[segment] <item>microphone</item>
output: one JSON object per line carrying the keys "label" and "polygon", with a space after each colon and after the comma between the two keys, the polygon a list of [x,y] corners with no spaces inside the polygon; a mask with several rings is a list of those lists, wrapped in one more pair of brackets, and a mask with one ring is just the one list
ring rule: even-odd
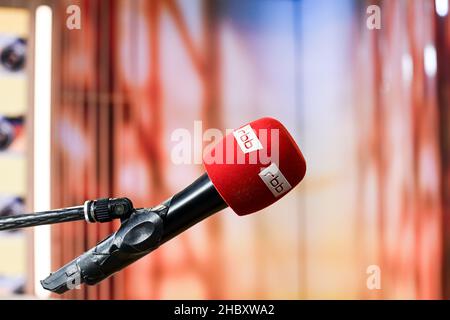
{"label": "microphone", "polygon": [[291,190],[302,180],[306,172],[306,163],[299,148],[287,130],[278,120],[271,118],[262,118],[239,128],[224,137],[210,150],[204,153],[203,161],[206,172],[186,188],[156,207],[151,208],[137,209],[127,218],[123,220],[119,230],[102,241],[94,247],[40,282],[45,289],[61,294],[83,283],[90,285],[96,284],[156,249],[156,248],[205,218],[229,206],[237,215],[245,215],[259,211],[285,196]]}

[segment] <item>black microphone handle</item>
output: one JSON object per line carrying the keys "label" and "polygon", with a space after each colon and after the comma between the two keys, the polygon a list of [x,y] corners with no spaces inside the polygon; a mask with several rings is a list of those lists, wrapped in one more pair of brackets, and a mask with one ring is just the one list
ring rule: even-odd
{"label": "black microphone handle", "polygon": [[200,221],[217,212],[227,207],[207,175],[206,172],[189,186],[157,207],[146,209],[137,209],[127,220],[123,221],[119,230],[102,241],[94,247],[46,278],[41,283],[45,289],[61,294],[76,287],[80,284],[94,285],[146,255],[161,245]]}
{"label": "black microphone handle", "polygon": [[228,206],[217,191],[206,172],[186,188],[161,204],[168,209],[161,216],[164,222],[164,227],[161,244],[166,242],[187,229],[215,213],[224,209]]}

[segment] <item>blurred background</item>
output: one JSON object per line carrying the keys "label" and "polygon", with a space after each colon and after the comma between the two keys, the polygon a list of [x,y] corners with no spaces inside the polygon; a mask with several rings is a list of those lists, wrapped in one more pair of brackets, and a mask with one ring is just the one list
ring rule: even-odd
{"label": "blurred background", "polygon": [[[239,217],[228,209],[199,224],[136,263],[95,287],[83,287],[57,298],[42,290],[38,282],[117,229],[118,223],[91,225],[79,222],[0,234],[0,298],[28,297],[82,299],[190,299],[449,299],[450,293],[450,24],[448,0],[339,0],[158,0],[0,1],[0,216],[83,204],[86,199],[123,196],[131,197],[136,207],[151,207],[188,185],[203,172],[201,164],[175,164],[171,159],[173,130],[183,127],[194,134],[194,121],[202,120],[202,130],[234,128],[264,115],[280,119],[293,134],[308,161],[308,172],[302,184],[278,203],[253,216]],[[379,28],[370,28],[373,15],[379,13]]]}

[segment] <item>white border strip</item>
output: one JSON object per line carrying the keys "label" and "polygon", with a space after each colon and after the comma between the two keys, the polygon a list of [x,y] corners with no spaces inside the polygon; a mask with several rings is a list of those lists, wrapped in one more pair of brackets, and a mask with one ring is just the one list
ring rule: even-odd
{"label": "white border strip", "polygon": [[[48,6],[42,5],[36,8],[35,23],[35,59],[34,63],[35,67],[34,82],[34,211],[50,210],[51,188],[50,182],[51,154],[51,64],[52,42],[52,9]],[[34,286],[35,294],[40,298],[48,298],[50,293],[42,288],[39,281],[48,276],[51,270],[51,247],[50,226],[41,226],[34,229],[34,275],[35,281]]]}

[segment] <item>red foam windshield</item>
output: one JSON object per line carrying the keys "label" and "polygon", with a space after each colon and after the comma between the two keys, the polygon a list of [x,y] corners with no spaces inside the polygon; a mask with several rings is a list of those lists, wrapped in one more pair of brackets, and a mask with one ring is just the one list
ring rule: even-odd
{"label": "red foam windshield", "polygon": [[203,162],[208,175],[217,190],[227,204],[239,215],[246,215],[260,210],[270,205],[284,196],[296,186],[304,177],[306,170],[306,162],[298,146],[287,130],[278,120],[271,118],[261,118],[237,129],[227,135],[212,148],[204,154]]}

